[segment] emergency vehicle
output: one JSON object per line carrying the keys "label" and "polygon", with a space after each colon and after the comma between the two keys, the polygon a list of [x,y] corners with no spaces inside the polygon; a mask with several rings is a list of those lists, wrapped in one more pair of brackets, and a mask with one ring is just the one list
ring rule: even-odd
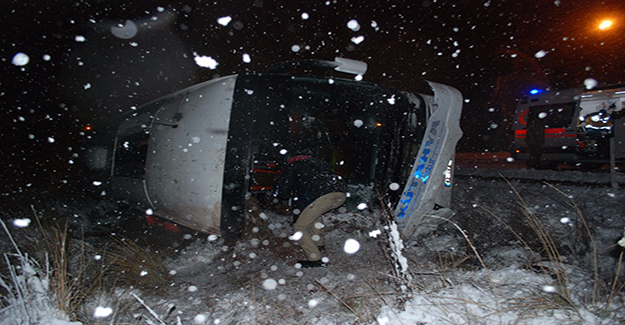
{"label": "emergency vehicle", "polygon": [[586,169],[594,169],[610,163],[611,155],[618,162],[625,161],[625,84],[598,87],[588,90],[582,88],[559,91],[542,92],[537,91],[521,99],[518,104],[513,124],[514,136],[511,154],[516,161],[526,161],[529,167],[540,169],[556,169],[561,163]]}

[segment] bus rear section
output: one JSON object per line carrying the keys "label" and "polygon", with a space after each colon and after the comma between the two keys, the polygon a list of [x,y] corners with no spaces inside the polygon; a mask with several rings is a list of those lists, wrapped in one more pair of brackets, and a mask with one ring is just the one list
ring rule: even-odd
{"label": "bus rear section", "polygon": [[514,134],[512,145],[512,157],[519,161],[525,161],[530,168],[551,169],[563,164],[585,168],[598,168],[610,162],[610,150],[614,151],[616,159],[625,159],[624,145],[625,131],[623,115],[625,104],[625,88],[609,88],[592,90],[574,89],[540,93],[528,96],[519,101],[513,126]]}

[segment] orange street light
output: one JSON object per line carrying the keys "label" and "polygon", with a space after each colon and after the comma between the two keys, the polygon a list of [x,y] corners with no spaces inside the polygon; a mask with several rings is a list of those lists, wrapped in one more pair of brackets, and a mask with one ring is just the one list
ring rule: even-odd
{"label": "orange street light", "polygon": [[609,20],[602,20],[598,27],[601,30],[606,30],[610,28],[613,24],[613,21]]}

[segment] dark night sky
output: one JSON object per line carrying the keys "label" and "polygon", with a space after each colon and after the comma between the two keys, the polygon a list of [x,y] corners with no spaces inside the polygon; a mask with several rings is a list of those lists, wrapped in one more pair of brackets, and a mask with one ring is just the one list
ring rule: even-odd
{"label": "dark night sky", "polygon": [[[59,170],[67,170],[83,126],[102,122],[124,111],[171,92],[213,77],[246,72],[263,72],[273,64],[294,59],[332,59],[337,56],[366,61],[370,66],[364,80],[412,91],[419,80],[426,79],[451,85],[459,89],[467,100],[463,114],[464,139],[460,143],[460,150],[505,150],[508,138],[507,119],[513,112],[515,100],[534,87],[557,89],[580,87],[586,78],[595,78],[601,85],[619,82],[625,78],[625,0],[476,1],[361,1],[283,1],[261,0],[231,1],[77,1],[3,1],[0,6],[3,25],[0,52],[0,100],[2,121],[2,150],[10,169],[22,170],[16,176],[47,177]],[[113,36],[109,27],[131,19],[140,27],[135,37],[124,39]],[[194,61],[194,53],[214,58],[220,64],[214,69],[199,67]],[[30,61],[22,67],[11,63],[17,52],[28,54]],[[597,24],[604,18],[613,18],[614,24],[610,30],[598,31]],[[357,31],[348,29],[347,22],[356,19],[362,27]],[[216,20],[224,15],[233,18],[227,26],[220,25]],[[23,172],[22,165],[38,165],[39,172]],[[351,39],[362,35],[365,40],[356,45]],[[249,54],[251,62],[243,63],[242,54]],[[535,56],[539,50],[547,53],[542,59]],[[300,45],[301,51],[293,51],[293,45]]]}

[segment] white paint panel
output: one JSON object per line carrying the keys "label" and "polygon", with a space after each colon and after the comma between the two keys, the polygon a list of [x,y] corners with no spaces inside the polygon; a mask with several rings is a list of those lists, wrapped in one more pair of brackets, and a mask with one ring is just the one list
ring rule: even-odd
{"label": "white paint panel", "polygon": [[453,171],[453,163],[457,141],[461,138],[462,132],[459,125],[462,107],[462,95],[456,88],[432,82],[428,82],[434,92],[434,102],[432,106],[432,114],[429,118],[427,128],[410,175],[395,211],[395,216],[398,224],[402,229],[402,234],[407,237],[414,235],[422,224],[426,215],[438,213],[433,211],[437,206],[442,208],[440,212],[448,214],[451,197],[451,179]]}
{"label": "white paint panel", "polygon": [[146,183],[147,193],[156,215],[160,216],[193,229],[213,234],[220,234],[221,200],[228,133],[236,76],[230,76],[204,83],[179,93],[184,95],[180,100],[172,101],[158,112],[152,126],[147,162]]}

